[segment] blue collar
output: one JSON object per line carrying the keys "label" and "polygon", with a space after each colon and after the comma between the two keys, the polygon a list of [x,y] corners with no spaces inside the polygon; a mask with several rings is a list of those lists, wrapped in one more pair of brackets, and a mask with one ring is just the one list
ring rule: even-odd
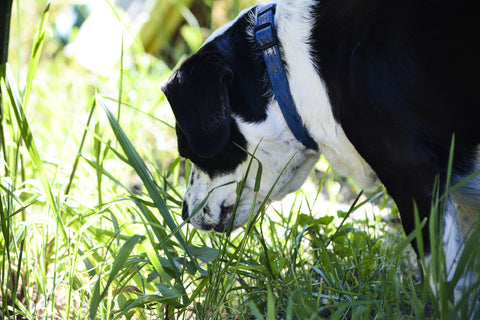
{"label": "blue collar", "polygon": [[276,6],[275,2],[262,5],[259,5],[257,11],[257,25],[255,29],[255,36],[257,43],[262,51],[263,56],[273,91],[288,126],[295,137],[299,141],[308,149],[318,150],[318,145],[313,139],[304,125],[300,116],[297,111],[293,98],[291,94],[285,70],[283,64],[278,45],[274,17]]}

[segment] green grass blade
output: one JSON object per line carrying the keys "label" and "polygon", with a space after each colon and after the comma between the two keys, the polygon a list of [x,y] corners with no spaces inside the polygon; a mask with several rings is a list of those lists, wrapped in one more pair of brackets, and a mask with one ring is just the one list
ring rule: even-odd
{"label": "green grass blade", "polygon": [[143,237],[139,235],[134,235],[126,241],[116,256],[111,269],[108,280],[102,295],[103,296],[105,295],[109,287],[117,275],[119,271],[123,268],[129,257],[134,247]]}
{"label": "green grass blade", "polygon": [[[168,208],[154,181],[150,172],[119,124],[117,120],[106,106],[101,97],[102,96],[97,95],[97,101],[104,110],[108,118],[113,131],[125,154],[131,167],[134,169],[142,181],[155,205],[159,211],[167,225],[174,234],[179,243],[193,262],[196,263],[182,235],[178,230],[178,227],[170,213]],[[201,268],[197,266],[200,272]]]}
{"label": "green grass blade", "polygon": [[249,301],[248,306],[251,312],[255,318],[257,320],[264,320],[264,318],[262,314],[258,308],[254,303],[253,301]]}
{"label": "green grass blade", "polygon": [[0,79],[4,79],[1,86],[5,85],[5,90],[2,90],[8,97],[20,131],[20,133],[30,156],[33,165],[39,177],[45,193],[47,197],[47,200],[51,208],[55,213],[60,225],[60,230],[64,238],[67,239],[66,230],[60,215],[59,209],[54,197],[46,174],[44,169],[42,160],[37,148],[27,119],[23,107],[21,99],[12,74],[9,65],[0,66]]}
{"label": "green grass blade", "polygon": [[[168,210],[165,202],[158,192],[156,192],[156,186],[150,173],[146,166],[121,128],[117,120],[103,102],[100,96],[97,96],[97,101],[104,109],[108,117],[110,124],[126,155],[129,163],[139,176],[147,189],[152,199],[167,223],[167,224],[172,230],[176,228],[176,225]],[[183,243],[184,241],[180,235],[178,240]]]}
{"label": "green grass blade", "polygon": [[122,33],[121,49],[120,60],[120,73],[119,77],[118,100],[117,121],[120,122],[121,111],[122,103],[123,82],[124,76],[124,37]]}
{"label": "green grass blade", "polygon": [[[175,130],[175,127],[166,121],[163,120],[159,118],[154,115],[147,112],[128,103],[124,102],[126,101],[121,101],[121,105],[128,108],[132,110],[136,113],[141,114],[162,124],[167,128],[171,128],[169,129]],[[112,97],[105,97],[107,96],[103,97],[104,100],[108,100],[114,102],[118,104],[119,103],[118,99],[110,98]]]}
{"label": "green grass blade", "polygon": [[267,284],[267,319],[270,320],[275,320],[275,299],[272,290],[271,286],[268,282]]}
{"label": "green grass blade", "polygon": [[86,129],[89,127],[93,114],[96,104],[95,105],[95,99],[90,110],[85,129],[82,136],[77,154],[74,161],[67,186],[65,190],[65,195],[68,195],[72,186],[75,175],[75,173],[77,169],[83,148],[88,130]]}
{"label": "green grass blade", "polygon": [[48,19],[50,8],[50,2],[48,2],[46,7],[44,10],[39,28],[37,30],[34,41],[29,62],[25,89],[22,102],[25,109],[27,106],[33,84],[33,82],[38,65],[44,42],[46,29],[46,24]]}
{"label": "green grass blade", "polygon": [[114,261],[106,284],[104,289],[100,295],[100,284],[101,278],[99,278],[95,286],[91,301],[89,317],[91,320],[95,319],[100,302],[102,301],[108,291],[109,288],[112,283],[121,269],[125,266],[132,251],[134,247],[142,238],[140,235],[134,235],[125,242],[121,248],[116,256]]}

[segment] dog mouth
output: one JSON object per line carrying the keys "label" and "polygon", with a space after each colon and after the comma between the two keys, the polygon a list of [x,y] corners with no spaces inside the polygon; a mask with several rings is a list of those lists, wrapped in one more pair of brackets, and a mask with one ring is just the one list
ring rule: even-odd
{"label": "dog mouth", "polygon": [[[207,231],[214,230],[221,233],[226,232],[229,226],[231,219],[233,215],[234,205],[226,205],[225,202],[220,206],[220,212],[218,220],[219,222],[215,224],[212,223],[211,214],[211,209],[207,206],[203,207],[199,213],[199,219],[194,219],[190,221],[194,226],[202,230]],[[183,220],[188,220],[189,216],[189,208],[188,204],[184,200],[182,211],[182,216]]]}
{"label": "dog mouth", "polygon": [[220,215],[220,222],[215,226],[212,228],[217,232],[222,232],[220,233],[226,232],[229,226],[231,218],[233,213],[234,205],[228,205],[222,204],[220,210],[221,208]]}

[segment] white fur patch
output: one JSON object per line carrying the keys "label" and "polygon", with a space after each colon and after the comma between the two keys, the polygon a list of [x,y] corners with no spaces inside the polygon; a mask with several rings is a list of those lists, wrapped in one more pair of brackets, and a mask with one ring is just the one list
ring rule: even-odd
{"label": "white fur patch", "polygon": [[358,153],[346,136],[342,128],[335,120],[325,86],[316,69],[310,54],[311,50],[306,40],[310,38],[311,28],[314,24],[310,11],[315,2],[311,0],[290,0],[278,2],[276,15],[278,38],[282,44],[283,54],[288,66],[289,74],[289,85],[299,113],[310,133],[319,145],[321,151],[325,157],[340,174],[351,177],[364,188],[368,190],[375,189],[379,183],[378,179],[370,167]]}

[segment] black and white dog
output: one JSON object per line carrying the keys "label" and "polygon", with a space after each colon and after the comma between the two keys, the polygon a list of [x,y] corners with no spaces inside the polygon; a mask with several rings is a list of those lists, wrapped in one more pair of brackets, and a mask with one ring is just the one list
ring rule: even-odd
{"label": "black and white dog", "polygon": [[[229,224],[236,195],[236,185],[227,182],[242,180],[250,160],[245,150],[253,154],[263,165],[262,182],[256,198],[257,206],[263,201],[275,183],[270,199],[278,199],[301,187],[321,152],[341,174],[350,176],[367,190],[383,183],[399,208],[404,229],[408,235],[414,228],[414,204],[422,218],[429,217],[435,178],[439,178],[441,191],[446,190],[448,159],[453,135],[455,148],[451,184],[456,183],[480,168],[480,59],[479,40],[480,23],[474,1],[414,0],[391,1],[371,0],[285,0],[273,6],[262,4],[243,11],[236,20],[216,31],[196,54],[187,59],[162,87],[176,117],[179,153],[193,163],[190,181],[183,203],[183,215],[185,219],[208,197],[202,208],[189,221],[202,230],[224,231]],[[456,256],[462,247],[463,237],[480,214],[480,178],[476,177],[448,197],[445,208],[443,240],[450,266],[454,269]],[[273,9],[275,29],[275,41],[287,76],[288,86],[280,85],[289,90],[303,128],[314,142],[313,146],[299,140],[280,105],[267,58],[270,48],[262,43],[258,16],[268,7]],[[233,226],[240,227],[247,221],[255,194],[255,175],[246,178],[246,185],[234,217]],[[427,226],[424,237],[427,248],[429,240]]]}

